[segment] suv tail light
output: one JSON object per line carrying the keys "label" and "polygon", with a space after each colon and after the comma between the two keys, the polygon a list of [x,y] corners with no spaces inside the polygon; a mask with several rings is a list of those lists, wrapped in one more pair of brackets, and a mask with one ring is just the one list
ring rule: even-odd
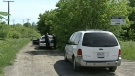
{"label": "suv tail light", "polygon": [[121,50],[119,48],[119,52],[118,56],[121,57]]}
{"label": "suv tail light", "polygon": [[82,50],[80,49],[78,49],[77,53],[77,57],[82,57]]}

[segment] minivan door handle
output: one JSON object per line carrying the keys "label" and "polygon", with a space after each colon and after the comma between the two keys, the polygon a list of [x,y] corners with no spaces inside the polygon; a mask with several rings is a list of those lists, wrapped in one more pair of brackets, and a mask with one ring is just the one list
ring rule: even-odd
{"label": "minivan door handle", "polygon": [[99,50],[104,50],[101,48],[99,48]]}

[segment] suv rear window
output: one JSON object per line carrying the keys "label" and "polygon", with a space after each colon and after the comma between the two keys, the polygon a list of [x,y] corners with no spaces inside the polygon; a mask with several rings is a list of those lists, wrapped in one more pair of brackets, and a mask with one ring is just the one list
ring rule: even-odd
{"label": "suv rear window", "polygon": [[84,46],[95,47],[109,47],[118,46],[118,44],[114,36],[108,33],[85,33],[83,39],[82,45]]}

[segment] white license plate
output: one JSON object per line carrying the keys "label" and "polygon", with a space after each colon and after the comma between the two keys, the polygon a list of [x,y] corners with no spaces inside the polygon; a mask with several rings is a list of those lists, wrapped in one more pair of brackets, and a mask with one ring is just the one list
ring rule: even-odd
{"label": "white license plate", "polygon": [[47,45],[43,43],[41,44],[39,45],[41,46],[45,46]]}
{"label": "white license plate", "polygon": [[97,57],[104,57],[104,52],[97,52]]}

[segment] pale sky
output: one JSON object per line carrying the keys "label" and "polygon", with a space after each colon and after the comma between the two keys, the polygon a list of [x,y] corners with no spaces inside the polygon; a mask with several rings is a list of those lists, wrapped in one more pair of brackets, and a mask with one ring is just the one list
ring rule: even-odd
{"label": "pale sky", "polygon": [[[55,6],[56,4],[59,0],[8,0],[9,1],[13,1],[15,2],[10,2],[10,15],[11,13],[10,20],[10,24],[13,24],[13,19],[15,24],[17,23],[21,23],[21,24],[23,23],[23,19],[24,19],[24,23],[27,22],[27,19],[31,19],[29,21],[30,23],[35,22],[39,21],[38,20],[37,18],[38,18],[40,13],[43,13],[48,10],[54,9],[57,7]],[[8,4],[7,2],[3,2],[3,0],[0,0],[0,11],[4,12],[8,12]],[[6,19],[9,17],[5,17]],[[8,1],[6,0],[4,0],[6,1]]]}

